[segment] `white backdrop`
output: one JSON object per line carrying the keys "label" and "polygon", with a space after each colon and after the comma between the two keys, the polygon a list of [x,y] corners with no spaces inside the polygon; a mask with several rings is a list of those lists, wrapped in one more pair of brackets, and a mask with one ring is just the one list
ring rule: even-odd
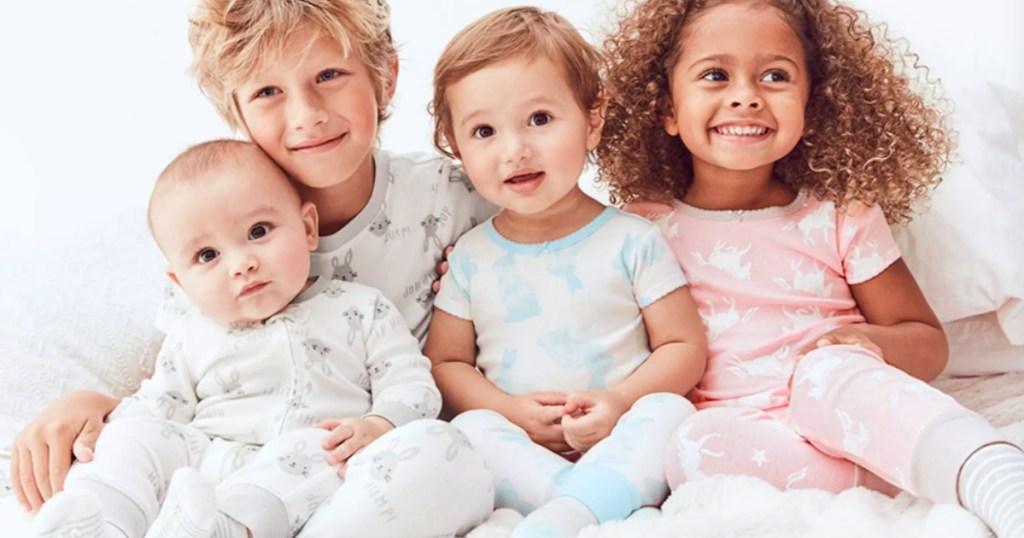
{"label": "white backdrop", "polygon": [[[144,206],[153,179],[166,162],[186,146],[209,137],[230,135],[186,73],[190,57],[186,36],[186,23],[193,1],[104,0],[98,3],[69,0],[34,2],[19,0],[0,9],[0,263],[33,260],[36,251],[108,216]],[[1024,4],[1016,0],[974,0],[966,13],[962,2],[951,0],[856,0],[856,4],[889,23],[895,35],[907,37],[955,99],[980,78],[1002,81],[1014,88],[1024,87]],[[503,0],[391,0],[394,34],[400,46],[401,69],[393,116],[383,128],[383,146],[394,151],[430,150],[430,127],[426,109],[434,60],[452,34],[473,19],[493,9],[523,3]],[[545,0],[532,3],[557,10],[591,35],[599,37],[615,0]]]}

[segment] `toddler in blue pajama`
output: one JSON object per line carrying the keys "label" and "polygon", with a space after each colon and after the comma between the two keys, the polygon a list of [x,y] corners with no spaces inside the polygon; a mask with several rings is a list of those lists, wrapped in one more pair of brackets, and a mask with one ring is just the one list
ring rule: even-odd
{"label": "toddler in blue pajama", "polygon": [[577,184],[588,155],[599,143],[603,126],[599,55],[568,22],[555,14],[529,7],[496,11],[469,25],[448,44],[435,69],[435,143],[441,151],[460,159],[475,189],[502,211],[459,239],[449,259],[425,347],[448,414],[485,459],[495,478],[496,506],[513,508],[529,516],[514,530],[517,536],[574,536],[586,525],[623,518],[641,506],[659,504],[667,493],[662,456],[673,429],[695,409],[683,396],[703,374],[706,352],[704,330],[682,273],[656,228],[647,221],[604,206],[583,193]]}

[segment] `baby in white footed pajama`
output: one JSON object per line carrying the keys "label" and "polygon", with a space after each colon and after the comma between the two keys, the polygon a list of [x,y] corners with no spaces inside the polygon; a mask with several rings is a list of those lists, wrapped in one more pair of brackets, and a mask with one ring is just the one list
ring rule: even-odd
{"label": "baby in white footed pajama", "polygon": [[[425,357],[396,308],[377,289],[316,275],[310,278],[310,252],[318,245],[316,206],[302,202],[286,176],[256,145],[223,139],[192,147],[167,166],[155,185],[150,204],[150,228],[168,260],[168,274],[193,303],[171,322],[152,377],[114,410],[98,441],[93,462],[74,464],[63,491],[45,504],[35,519],[37,535],[96,537],[425,536],[466,531],[491,512],[494,487],[483,463],[456,428],[435,419],[442,405]],[[443,498],[435,493],[438,480],[454,487]]]}

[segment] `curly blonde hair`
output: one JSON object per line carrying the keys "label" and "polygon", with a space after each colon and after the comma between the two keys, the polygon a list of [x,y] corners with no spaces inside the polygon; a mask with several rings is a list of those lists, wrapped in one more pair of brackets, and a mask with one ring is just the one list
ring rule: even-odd
{"label": "curly blonde hair", "polygon": [[[829,0],[758,0],[779,10],[804,45],[812,84],[806,111],[806,132],[794,149],[774,165],[774,174],[789,186],[845,207],[853,201],[880,205],[890,222],[908,221],[912,216],[912,205],[938,184],[950,161],[955,136],[948,124],[949,105],[917,56],[906,48],[906,43],[888,37],[886,25],[867,22],[865,13]],[[692,159],[680,140],[665,133],[663,118],[671,108],[669,79],[679,55],[684,26],[699,13],[732,0],[637,0],[628,5],[604,44],[609,66],[605,82],[609,97],[603,141],[597,150],[598,177],[609,185],[614,204],[642,199],[665,200],[683,197],[692,180]]]}
{"label": "curly blonde hair", "polygon": [[532,7],[516,7],[494,11],[473,22],[454,36],[442,52],[434,71],[434,95],[427,109],[434,119],[433,146],[448,157],[457,157],[458,149],[454,143],[451,121],[451,110],[447,94],[448,88],[469,75],[498,62],[520,58],[552,58],[563,71],[578,105],[586,112],[602,107],[603,94],[600,73],[603,61],[598,49],[586,41],[569,21],[556,13]]}
{"label": "curly blonde hair", "polygon": [[279,58],[290,35],[299,30],[310,28],[314,31],[309,44],[323,34],[335,40],[346,54],[355,53],[367,67],[374,86],[378,108],[378,121],[388,118],[391,89],[395,82],[392,67],[396,54],[390,30],[390,10],[385,0],[199,0],[190,20],[189,39],[194,56],[191,70],[204,94],[212,101],[219,114],[233,129],[240,130],[245,127],[234,95],[237,88],[250,79],[267,62]]}

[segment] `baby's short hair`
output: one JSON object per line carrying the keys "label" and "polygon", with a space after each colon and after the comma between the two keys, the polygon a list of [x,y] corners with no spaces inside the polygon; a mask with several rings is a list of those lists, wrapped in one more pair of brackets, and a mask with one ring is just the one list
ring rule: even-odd
{"label": "baby's short hair", "polygon": [[254,143],[232,139],[215,139],[191,146],[170,162],[158,176],[151,193],[148,206],[147,217],[150,230],[153,230],[154,207],[166,192],[178,185],[190,183],[217,169],[226,164],[255,159],[265,159],[269,165],[280,171],[284,181],[293,186],[284,171]]}
{"label": "baby's short hair", "polygon": [[390,30],[390,12],[386,0],[200,0],[190,20],[189,39],[194,55],[191,70],[204,94],[212,101],[218,112],[234,130],[245,128],[234,95],[235,90],[251,78],[267,61],[272,61],[283,52],[287,39],[299,29],[310,28],[314,31],[312,40],[325,35],[336,41],[347,54],[355,53],[369,69],[379,107],[378,120],[387,119],[391,88],[394,83],[392,68],[396,53]]}
{"label": "baby's short hair", "polygon": [[583,110],[588,111],[601,107],[603,99],[601,77],[602,57],[596,48],[585,40],[571,23],[556,13],[532,7],[517,7],[495,11],[475,21],[455,35],[442,53],[435,67],[433,99],[429,107],[434,120],[433,143],[438,150],[452,158],[459,151],[454,147],[451,120],[451,110],[446,94],[448,88],[470,74],[495,63],[516,58],[549,58],[563,70],[575,99]]}

